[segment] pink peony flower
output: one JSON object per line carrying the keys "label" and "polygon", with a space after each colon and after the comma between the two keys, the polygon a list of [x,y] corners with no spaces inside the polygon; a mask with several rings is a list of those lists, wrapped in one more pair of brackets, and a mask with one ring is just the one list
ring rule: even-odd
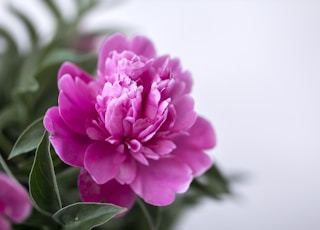
{"label": "pink peony flower", "polygon": [[128,41],[122,34],[115,34],[107,39],[101,47],[98,62],[97,79],[93,78],[78,67],[70,63],[64,63],[60,69],[58,76],[58,85],[60,92],[58,101],[59,105],[48,110],[44,119],[44,126],[51,133],[50,140],[60,158],[69,165],[83,168],[78,183],[81,196],[84,201],[105,201],[129,207],[133,204],[136,194],[148,203],[159,206],[167,205],[173,202],[176,194],[186,192],[193,178],[201,174],[212,166],[212,159],[203,151],[215,147],[215,135],[212,127],[208,121],[197,115],[194,109],[194,102],[190,94],[192,86],[191,73],[183,71],[178,59],[172,59],[168,56],[157,56],[152,43],[145,37],[137,36]]}
{"label": "pink peony flower", "polygon": [[0,230],[10,230],[10,224],[7,219],[8,217],[12,221],[16,223],[21,223],[30,215],[32,208],[31,202],[28,195],[27,191],[22,186],[12,179],[5,174],[0,172]]}

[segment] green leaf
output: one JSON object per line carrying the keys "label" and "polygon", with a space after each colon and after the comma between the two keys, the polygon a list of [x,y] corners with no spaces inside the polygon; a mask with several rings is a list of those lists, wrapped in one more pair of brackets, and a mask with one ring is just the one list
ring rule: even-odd
{"label": "green leaf", "polygon": [[58,24],[60,24],[63,20],[62,14],[61,13],[59,9],[53,0],[43,0],[42,2],[45,4],[55,18]]}
{"label": "green leaf", "polygon": [[24,153],[26,153],[37,148],[42,138],[44,130],[43,123],[43,118],[39,118],[27,127],[22,133],[19,137],[14,145],[12,150],[8,158],[8,159],[12,159],[12,158]]}
{"label": "green leaf", "polygon": [[50,153],[50,147],[48,138],[48,134],[45,132],[38,147],[36,151],[34,162],[30,173],[29,182],[29,188],[31,197],[34,203],[36,208],[42,213],[50,215],[54,213],[61,208],[61,201],[56,180],[56,178]]}
{"label": "green leaf", "polygon": [[65,228],[63,229],[72,230],[88,230],[105,223],[116,215],[125,211],[125,209],[111,204],[99,203],[76,203],[63,208],[54,214],[53,218]]}
{"label": "green leaf", "polygon": [[14,55],[18,54],[18,46],[15,40],[10,33],[5,28],[1,27],[0,28],[0,37],[4,38],[7,43],[7,48],[6,53],[9,54]]}
{"label": "green leaf", "polygon": [[28,33],[33,47],[36,47],[37,43],[38,45],[39,38],[38,34],[33,24],[27,16],[19,10],[11,5],[10,4],[9,9],[11,12],[13,14],[22,22]]}
{"label": "green leaf", "polygon": [[192,186],[205,195],[209,196],[212,198],[217,199],[221,199],[221,195],[226,195],[231,193],[230,186],[228,179],[222,174],[217,166],[218,165],[215,165],[209,169],[205,174],[198,178],[193,181]]}

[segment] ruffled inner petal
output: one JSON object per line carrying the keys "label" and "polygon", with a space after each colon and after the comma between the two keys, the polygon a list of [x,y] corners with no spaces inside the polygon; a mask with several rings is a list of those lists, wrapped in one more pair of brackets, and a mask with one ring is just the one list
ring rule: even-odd
{"label": "ruffled inner petal", "polygon": [[58,100],[59,105],[59,109],[60,115],[68,127],[76,132],[80,134],[86,134],[86,124],[88,120],[93,120],[97,116],[96,111],[94,106],[94,102],[95,98],[93,93],[89,86],[85,86],[80,79],[73,80],[70,75],[66,75],[61,78],[59,82],[60,92]]}
{"label": "ruffled inner petal", "polygon": [[116,51],[119,53],[123,51],[128,49],[128,42],[125,36],[119,33],[116,33],[105,40],[102,45],[99,52],[98,65],[98,76],[103,78],[106,70],[106,61],[108,57],[112,51]]}

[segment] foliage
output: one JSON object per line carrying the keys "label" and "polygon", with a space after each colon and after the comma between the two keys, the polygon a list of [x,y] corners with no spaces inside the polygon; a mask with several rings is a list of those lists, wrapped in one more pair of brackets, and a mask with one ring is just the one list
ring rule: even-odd
{"label": "foliage", "polygon": [[[184,210],[197,204],[204,196],[219,200],[231,192],[229,182],[216,166],[193,182],[189,191],[185,194],[178,196],[174,204],[170,206],[161,208],[146,204],[141,200],[137,201],[133,209],[121,218],[111,218],[125,210],[113,205],[105,204],[81,203],[77,190],[77,178],[79,170],[65,165],[60,160],[49,145],[48,138],[42,125],[42,117],[47,109],[57,103],[58,90],[56,84],[56,75],[61,64],[66,61],[76,63],[90,73],[94,73],[96,66],[96,58],[93,54],[94,47],[81,46],[86,44],[86,39],[99,37],[99,32],[84,33],[81,29],[81,22],[87,14],[101,5],[101,0],[74,0],[76,12],[72,19],[66,20],[62,15],[54,0],[42,0],[43,5],[47,7],[55,22],[54,35],[50,41],[44,44],[39,35],[36,26],[24,12],[13,6],[7,8],[21,23],[25,27],[29,37],[30,43],[27,51],[21,52],[16,40],[6,28],[0,26],[0,36],[5,42],[5,49],[0,55],[0,156],[1,170],[13,175],[17,180],[28,188],[35,208],[32,214],[25,223],[13,225],[13,229],[88,229],[101,225],[98,229],[173,229],[178,217],[182,215]],[[111,28],[101,28],[104,36],[116,30]]]}

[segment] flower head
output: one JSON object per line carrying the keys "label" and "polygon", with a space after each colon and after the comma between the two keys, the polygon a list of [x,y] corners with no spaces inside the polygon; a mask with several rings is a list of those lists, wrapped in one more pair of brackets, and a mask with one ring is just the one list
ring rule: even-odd
{"label": "flower head", "polygon": [[5,174],[0,172],[0,230],[10,230],[10,224],[7,219],[10,219],[12,222],[19,223],[23,221],[30,215],[32,208],[31,202],[28,195],[27,191],[22,186],[12,179]]}
{"label": "flower head", "polygon": [[[98,62],[97,78],[93,78],[76,66],[70,63],[63,64],[58,75],[58,85],[60,93],[58,101],[59,105],[48,110],[44,119],[45,128],[52,134],[50,140],[60,158],[66,163],[72,166],[82,167],[82,172],[78,181],[82,200],[87,201],[105,201],[129,207],[133,204],[136,194],[152,205],[167,205],[173,202],[176,193],[182,193],[187,190],[193,178],[201,174],[212,165],[211,158],[203,151],[215,147],[215,135],[212,127],[208,121],[197,115],[194,109],[194,101],[190,95],[192,84],[191,73],[182,70],[179,60],[172,59],[168,56],[157,56],[152,43],[145,37],[137,36],[129,40],[121,34],[115,34],[107,39],[103,44],[100,50]],[[127,199],[121,199],[120,196],[127,196]]]}

